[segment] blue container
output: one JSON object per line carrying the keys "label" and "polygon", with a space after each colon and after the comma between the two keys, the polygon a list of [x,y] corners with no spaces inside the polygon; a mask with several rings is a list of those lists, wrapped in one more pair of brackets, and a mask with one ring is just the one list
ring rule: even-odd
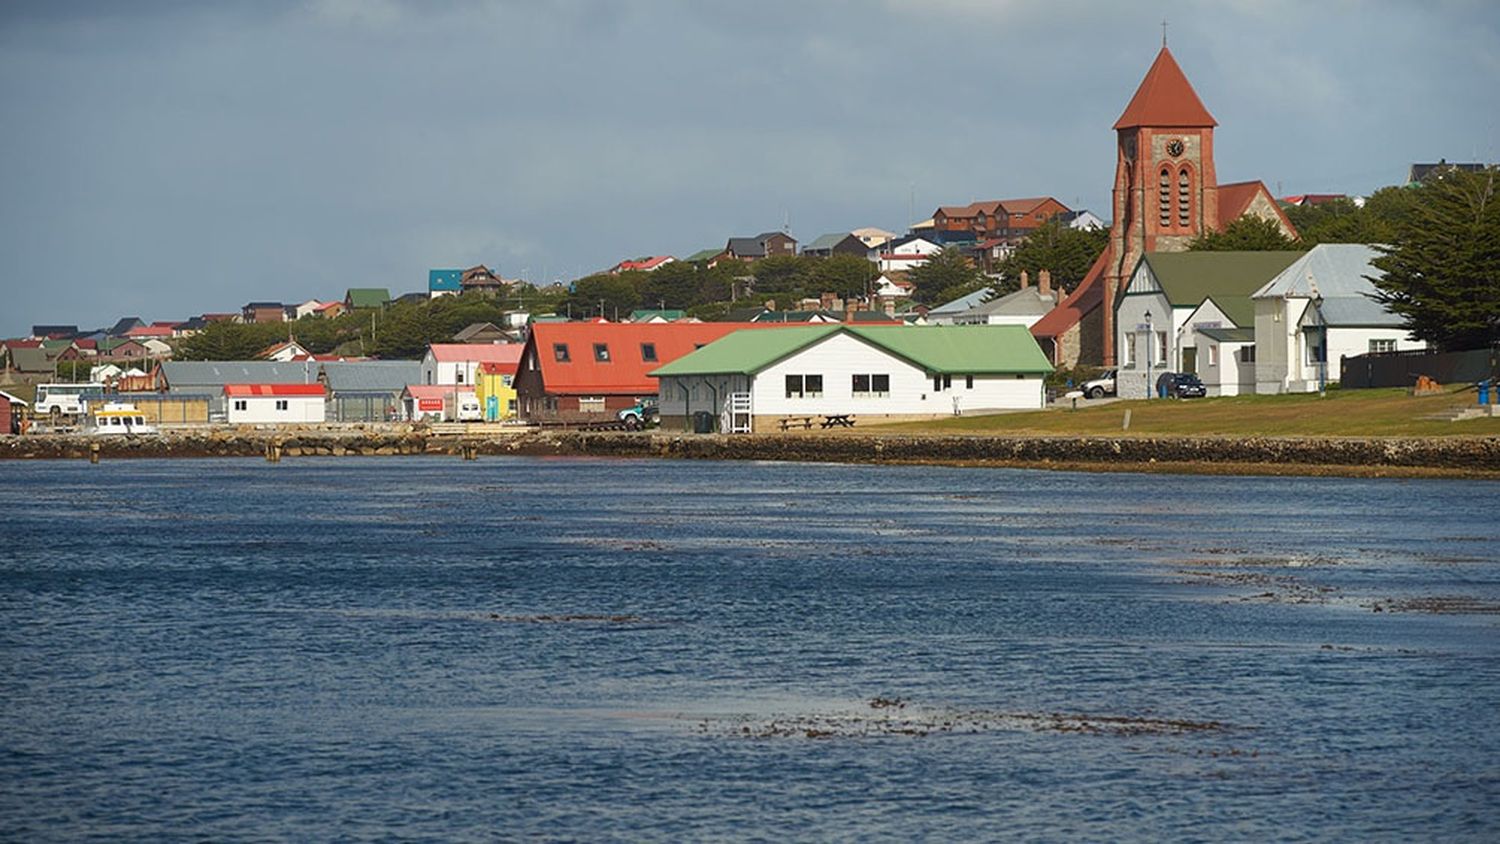
{"label": "blue container", "polygon": [[1492,402],[1490,393],[1492,384],[1489,380],[1478,382],[1478,405],[1488,405]]}

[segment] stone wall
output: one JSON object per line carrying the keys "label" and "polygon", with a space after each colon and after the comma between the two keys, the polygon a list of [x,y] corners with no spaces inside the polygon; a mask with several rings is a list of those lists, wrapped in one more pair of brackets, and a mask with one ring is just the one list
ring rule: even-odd
{"label": "stone wall", "polygon": [[571,455],[867,463],[933,463],[1083,468],[1161,468],[1169,471],[1335,473],[1339,468],[1366,475],[1393,469],[1431,470],[1444,474],[1500,474],[1500,437],[1386,438],[1050,437],[900,435],[814,432],[810,435],[716,435],[559,431],[529,431],[482,437],[438,436],[423,432],[312,432],[290,435],[265,432],[102,437],[51,435],[0,437],[0,459],[87,459],[96,444],[100,459],[140,457],[265,457],[273,445],[283,457],[356,455],[471,454],[480,455]]}

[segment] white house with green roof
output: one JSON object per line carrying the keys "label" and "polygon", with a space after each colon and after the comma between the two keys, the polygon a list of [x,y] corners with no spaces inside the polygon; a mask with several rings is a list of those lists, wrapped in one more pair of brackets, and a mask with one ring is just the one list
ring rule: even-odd
{"label": "white house with green roof", "polygon": [[[1223,364],[1224,347],[1202,332],[1254,327],[1254,307],[1249,297],[1304,254],[1296,251],[1232,252],[1154,252],[1143,255],[1132,272],[1123,295],[1117,299],[1115,315],[1116,347],[1120,363],[1115,384],[1120,398],[1147,398],[1153,393],[1155,380],[1166,370],[1199,373],[1213,394],[1250,391],[1242,374],[1244,344],[1230,351],[1238,355],[1232,368]],[[1216,383],[1210,387],[1203,363],[1210,354],[1218,360],[1213,373]],[[1248,363],[1253,366],[1255,353],[1252,347]]]}
{"label": "white house with green roof", "polygon": [[708,412],[720,419],[720,430],[731,430],[731,411],[737,401],[753,432],[781,430],[783,420],[811,418],[816,424],[831,416],[847,416],[862,424],[943,417],[961,413],[981,413],[1043,408],[1045,401],[1043,378],[1053,369],[1024,326],[865,326],[839,324],[739,330],[651,372],[659,381],[659,405],[663,428],[688,428],[695,413]]}

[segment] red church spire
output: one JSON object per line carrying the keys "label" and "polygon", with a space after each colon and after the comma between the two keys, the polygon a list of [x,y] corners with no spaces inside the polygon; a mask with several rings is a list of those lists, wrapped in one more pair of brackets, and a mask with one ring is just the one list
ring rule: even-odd
{"label": "red church spire", "polygon": [[1218,124],[1204,106],[1168,49],[1164,45],[1123,113],[1112,128],[1119,130],[1145,126],[1153,128],[1212,127]]}

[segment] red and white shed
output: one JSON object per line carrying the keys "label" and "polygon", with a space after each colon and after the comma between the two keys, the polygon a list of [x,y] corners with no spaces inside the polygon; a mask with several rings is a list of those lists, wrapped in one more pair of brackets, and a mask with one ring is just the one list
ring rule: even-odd
{"label": "red and white shed", "polygon": [[223,388],[226,405],[227,421],[234,424],[304,424],[324,422],[326,417],[325,388],[322,383],[304,384],[226,384]]}

